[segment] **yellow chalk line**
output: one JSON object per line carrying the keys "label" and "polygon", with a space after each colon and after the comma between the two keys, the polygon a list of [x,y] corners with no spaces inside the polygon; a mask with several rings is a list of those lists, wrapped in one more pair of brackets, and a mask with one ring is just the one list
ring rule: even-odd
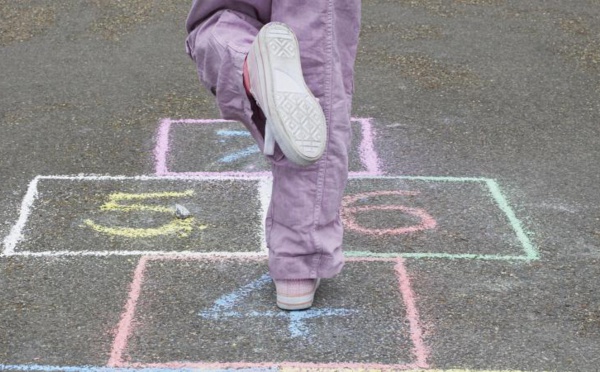
{"label": "yellow chalk line", "polygon": [[[149,228],[109,227],[100,225],[89,219],[85,220],[84,224],[98,232],[116,236],[131,238],[145,238],[154,237],[162,235],[177,234],[182,237],[187,237],[194,228],[193,224],[195,220],[194,218],[190,218],[183,220],[175,220],[159,227]],[[119,211],[123,212],[134,211],[150,211],[154,212],[172,214],[173,210],[168,207],[139,204],[123,205],[118,202],[128,200],[137,200],[163,198],[182,197],[190,196],[194,195],[194,190],[187,190],[183,192],[173,192],[139,193],[137,194],[117,192],[109,195],[108,201],[99,208],[104,211]],[[196,226],[202,231],[208,227],[205,225]]]}
{"label": "yellow chalk line", "polygon": [[132,211],[136,210],[143,211],[151,211],[163,213],[172,213],[173,209],[168,207],[160,206],[154,206],[135,204],[129,205],[125,205],[119,204],[113,201],[110,201],[102,205],[100,209],[106,211],[111,211],[115,210],[120,211]]}
{"label": "yellow chalk line", "polygon": [[121,193],[121,192],[110,194],[106,203],[101,206],[101,210],[110,211],[116,210],[121,211],[131,211],[135,210],[144,211],[151,211],[163,213],[172,213],[172,209],[164,206],[157,206],[138,204],[127,205],[119,204],[119,201],[130,200],[154,199],[161,198],[184,197],[194,195],[194,190],[187,190],[183,192],[168,192],[146,193],[140,193],[136,194],[130,193]]}
{"label": "yellow chalk line", "polygon": [[[146,238],[177,233],[182,237],[186,237],[191,233],[194,228],[193,223],[195,218],[189,218],[185,220],[175,220],[162,226],[154,228],[139,228],[117,227],[108,227],[101,225],[95,223],[89,219],[84,221],[87,226],[99,232],[122,237],[133,238]],[[205,225],[200,225],[196,228],[203,230],[208,227]]]}
{"label": "yellow chalk line", "polygon": [[123,193],[119,192],[109,195],[109,200],[113,201],[124,200],[150,199],[153,198],[164,198],[177,197],[194,196],[194,190],[187,190],[182,192],[168,192],[146,193],[140,193],[136,194],[130,193]]}

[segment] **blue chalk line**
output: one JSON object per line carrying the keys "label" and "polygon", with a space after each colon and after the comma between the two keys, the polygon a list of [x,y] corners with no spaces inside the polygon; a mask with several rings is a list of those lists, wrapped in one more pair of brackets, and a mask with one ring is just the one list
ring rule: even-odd
{"label": "blue chalk line", "polygon": [[238,130],[219,130],[218,132],[217,130],[217,135],[231,137],[235,136],[239,136],[250,137],[250,133],[248,131]]}
{"label": "blue chalk line", "polygon": [[[255,144],[246,148],[231,154],[222,157],[219,161],[220,162],[230,163],[240,159],[251,155],[260,152],[259,147]],[[216,134],[220,136],[231,137],[250,137],[251,135],[248,131],[238,130],[218,130]]]}
{"label": "blue chalk line", "polygon": [[272,280],[268,274],[265,274],[259,278],[259,279],[244,286],[227,295],[222,296],[214,302],[212,309],[208,312],[219,312],[228,309],[230,309],[234,307],[238,299],[242,299],[248,295],[253,291],[269,283]]}
{"label": "blue chalk line", "polygon": [[225,156],[218,160],[221,162],[230,163],[240,159],[251,155],[260,152],[259,147],[255,144],[236,152]]}
{"label": "blue chalk line", "polygon": [[258,279],[240,288],[229,294],[224,295],[215,301],[213,306],[209,309],[198,313],[198,315],[205,319],[216,320],[231,318],[258,317],[267,318],[282,318],[290,320],[288,328],[292,338],[308,336],[309,331],[305,321],[310,319],[328,316],[347,316],[358,312],[356,310],[325,308],[321,309],[311,309],[303,311],[268,311],[260,312],[256,311],[242,312],[232,310],[235,306],[251,293],[269,283],[272,280],[268,274],[265,274]]}

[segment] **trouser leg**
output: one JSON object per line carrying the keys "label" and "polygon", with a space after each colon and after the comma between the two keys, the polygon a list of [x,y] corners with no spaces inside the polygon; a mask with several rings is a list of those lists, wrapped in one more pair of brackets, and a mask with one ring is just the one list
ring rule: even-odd
{"label": "trouser leg", "polygon": [[223,118],[243,122],[262,150],[263,144],[264,117],[257,108],[254,101],[247,96],[243,83],[242,73],[244,60],[256,35],[262,26],[270,20],[271,12],[271,0],[258,1],[246,0],[227,1],[219,0],[195,0],[187,19],[186,26],[188,33],[186,41],[186,51],[196,64],[199,79],[205,87],[216,95],[217,104]]}
{"label": "trouser leg", "polygon": [[307,167],[300,167],[283,159],[273,162],[273,194],[267,218],[267,241],[270,252],[269,261],[271,276],[278,279],[327,278],[336,275],[343,266],[342,240],[343,230],[340,215],[341,202],[348,175],[348,153],[351,139],[350,112],[353,87],[353,72],[360,25],[360,0],[333,0],[311,1],[273,1],[271,20],[287,23],[295,32],[299,41],[302,66],[305,79],[313,94],[319,99],[325,114],[328,128],[328,143],[323,157],[316,163]]}
{"label": "trouser leg", "polygon": [[354,65],[360,22],[360,0],[282,1],[240,1],[196,0],[187,22],[189,35],[187,41],[188,52],[196,63],[199,77],[205,86],[216,94],[217,102],[223,118],[242,121],[262,148],[263,142],[261,131],[264,120],[245,93],[242,76],[243,61],[255,36],[262,25],[270,21],[279,21],[288,24],[296,33],[300,46],[302,68],[306,82],[323,107],[328,128],[328,143],[323,157],[316,163],[307,167],[300,167],[289,162],[278,153],[272,158],[273,192],[266,223],[270,274],[275,279],[327,278],[336,275],[343,266],[342,240],[343,230],[339,211],[348,173],[348,152],[351,138],[350,117]]}

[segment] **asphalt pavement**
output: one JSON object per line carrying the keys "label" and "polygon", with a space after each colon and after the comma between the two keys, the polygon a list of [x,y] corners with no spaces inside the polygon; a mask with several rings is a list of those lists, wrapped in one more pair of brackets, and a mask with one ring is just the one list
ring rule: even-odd
{"label": "asphalt pavement", "polygon": [[[185,20],[190,0],[0,1],[0,371],[119,371],[226,370],[299,372],[413,370],[452,371],[599,371],[600,363],[600,1],[594,0],[365,0],[356,69],[350,177],[341,214],[345,224],[346,267],[340,276],[323,282],[311,311],[288,313],[275,308],[274,287],[268,275],[263,227],[270,191],[269,166],[241,124],[221,121],[213,97],[198,81],[194,64],[185,53]],[[175,213],[176,203],[190,214]]]}

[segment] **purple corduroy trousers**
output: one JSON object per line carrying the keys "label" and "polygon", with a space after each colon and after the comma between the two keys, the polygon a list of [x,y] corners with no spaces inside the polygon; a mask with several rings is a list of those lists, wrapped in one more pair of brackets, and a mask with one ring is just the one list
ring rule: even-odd
{"label": "purple corduroy trousers", "polygon": [[331,278],[341,271],[344,262],[342,248],[343,228],[340,216],[341,201],[348,176],[348,155],[351,139],[350,114],[353,89],[353,75],[360,25],[360,0],[194,0],[186,25],[188,33],[186,44],[188,54],[195,61],[200,81],[216,95],[217,104],[224,119],[236,120],[244,123],[262,150],[264,130],[264,117],[253,100],[246,94],[243,84],[242,73],[244,60],[257,33],[264,24],[274,21],[286,23],[296,33],[300,46],[301,62],[305,81],[323,108],[328,128],[328,143],[323,157],[313,165],[302,167],[288,162],[278,148],[272,157],[273,191],[266,221],[266,235],[269,252],[269,270],[273,279]]}

